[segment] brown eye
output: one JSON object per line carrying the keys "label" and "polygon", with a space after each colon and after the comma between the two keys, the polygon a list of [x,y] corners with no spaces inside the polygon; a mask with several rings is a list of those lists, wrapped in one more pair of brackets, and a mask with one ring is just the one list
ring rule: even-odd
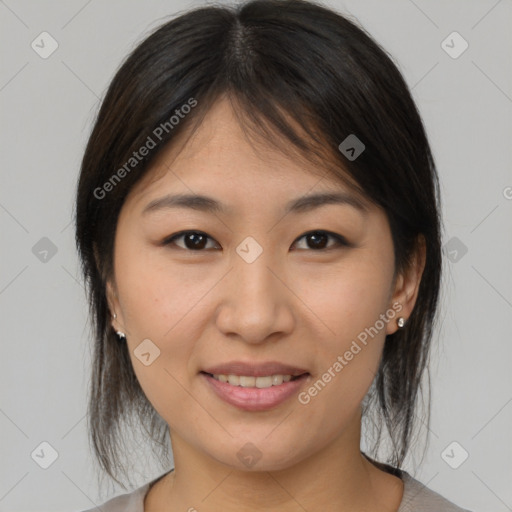
{"label": "brown eye", "polygon": [[[163,245],[176,245],[181,248],[187,250],[200,251],[207,248],[208,240],[214,240],[203,232],[195,231],[184,231],[171,236],[165,240],[164,239]],[[176,240],[180,240],[181,239],[184,241],[180,244],[176,243]]]}
{"label": "brown eye", "polygon": [[[318,230],[309,232],[301,236],[298,240],[304,239],[306,241],[306,245],[305,249],[315,250],[316,251],[327,250],[342,246],[350,246],[346,239],[340,235],[339,235],[325,231],[320,231]],[[329,239],[333,240],[335,243],[328,246]]]}
{"label": "brown eye", "polygon": [[[165,246],[176,246],[182,249],[186,250],[199,252],[206,249],[219,248],[218,243],[212,238],[205,233],[198,231],[182,231],[167,238],[161,243]],[[319,230],[306,233],[299,238],[294,244],[295,245],[303,238],[306,242],[306,246],[301,248],[301,250],[307,250],[320,251],[329,250],[341,247],[349,247],[352,245],[342,236],[330,232]],[[214,246],[207,247],[210,241],[214,243]],[[178,239],[181,242],[177,243]]]}

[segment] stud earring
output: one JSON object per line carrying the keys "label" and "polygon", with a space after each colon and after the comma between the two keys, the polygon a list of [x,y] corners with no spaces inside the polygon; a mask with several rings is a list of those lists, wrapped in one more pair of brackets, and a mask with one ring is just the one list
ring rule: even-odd
{"label": "stud earring", "polygon": [[[122,341],[126,339],[126,334],[120,331],[116,331],[116,333],[118,337],[119,341]],[[117,314],[115,312],[113,315],[113,319],[115,319],[117,318]]]}
{"label": "stud earring", "polygon": [[399,328],[403,328],[405,325],[406,321],[404,317],[399,317],[397,320],[397,324]]}

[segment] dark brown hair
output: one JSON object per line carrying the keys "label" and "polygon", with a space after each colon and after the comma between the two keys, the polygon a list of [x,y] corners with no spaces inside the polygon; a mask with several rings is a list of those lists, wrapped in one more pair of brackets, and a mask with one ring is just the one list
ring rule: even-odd
{"label": "dark brown hair", "polygon": [[[117,482],[118,471],[127,474],[119,456],[130,452],[123,443],[122,423],[136,414],[165,461],[168,454],[167,425],[149,403],[135,376],[125,343],[119,343],[111,326],[105,284],[113,275],[113,248],[119,212],[128,193],[145,174],[158,153],[188,127],[195,130],[216,101],[224,95],[230,99],[242,125],[287,154],[299,155],[364,193],[365,197],[383,209],[390,224],[395,253],[395,273],[406,269],[421,237],[426,241],[426,261],[416,304],[405,328],[387,336],[378,373],[365,400],[364,417],[376,410],[374,453],[380,444],[383,422],[393,443],[385,461],[399,468],[409,448],[415,424],[415,412],[427,363],[436,314],[441,274],[441,224],[439,210],[439,187],[435,165],[421,118],[403,77],[389,55],[355,22],[323,6],[305,0],[253,0],[234,7],[210,6],[191,10],[160,26],[135,48],[115,74],[103,100],[83,156],[76,197],[76,241],[85,278],[94,330],[93,365],[89,400],[88,425],[92,447],[101,467]],[[366,149],[355,159],[350,159],[337,148],[351,133],[364,143]],[[180,119],[176,124],[170,119],[184,104],[193,105]],[[150,137],[154,147],[141,156],[140,147],[148,146]]]}

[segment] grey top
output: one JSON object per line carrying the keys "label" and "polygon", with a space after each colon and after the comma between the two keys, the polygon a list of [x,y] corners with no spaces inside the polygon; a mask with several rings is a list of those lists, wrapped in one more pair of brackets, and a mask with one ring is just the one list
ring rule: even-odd
{"label": "grey top", "polygon": [[[396,475],[400,477],[404,483],[404,491],[401,503],[397,512],[471,512],[457,506],[444,498],[415,479],[403,470],[395,470]],[[135,490],[131,492],[112,498],[99,507],[92,508],[82,512],[144,512],[143,502],[145,497],[151,486],[168,473],[165,473]]]}

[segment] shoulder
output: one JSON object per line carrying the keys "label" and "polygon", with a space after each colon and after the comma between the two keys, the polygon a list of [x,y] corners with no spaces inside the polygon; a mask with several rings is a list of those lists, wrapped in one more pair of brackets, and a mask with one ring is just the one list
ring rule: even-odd
{"label": "shoulder", "polygon": [[401,477],[404,483],[404,492],[401,504],[397,512],[471,512],[459,507],[442,496],[429,488],[411,476],[405,471],[401,471]]}
{"label": "shoulder", "polygon": [[80,512],[144,512],[144,499],[151,486],[168,473],[165,473],[136,489],[132,491],[115,497],[110,499],[104,503],[93,508],[82,511]]}
{"label": "shoulder", "polygon": [[143,507],[144,498],[149,488],[149,484],[146,484],[131,492],[120,495],[109,500],[99,506],[83,511],[84,512],[143,512],[144,508]]}

